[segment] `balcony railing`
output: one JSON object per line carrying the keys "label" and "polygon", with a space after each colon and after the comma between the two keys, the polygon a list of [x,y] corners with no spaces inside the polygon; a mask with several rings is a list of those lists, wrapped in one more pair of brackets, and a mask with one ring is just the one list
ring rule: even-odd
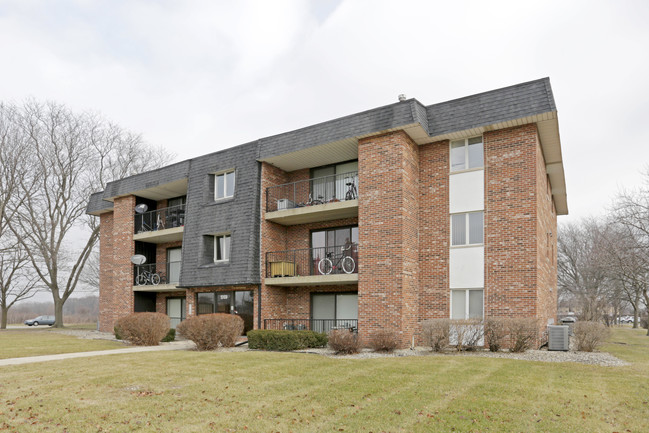
{"label": "balcony railing", "polygon": [[178,284],[181,267],[181,261],[173,261],[169,262],[149,263],[142,265],[136,265],[134,272],[134,285],[138,286],[147,285],[170,284]]}
{"label": "balcony railing", "polygon": [[266,252],[266,278],[308,276],[339,274],[354,274],[358,273],[358,244],[352,243],[345,246],[324,247],[303,249],[272,252]]}
{"label": "balcony railing", "polygon": [[277,330],[310,330],[318,332],[328,332],[332,330],[345,329],[355,333],[358,332],[358,319],[264,319],[264,329]]}
{"label": "balcony railing", "polygon": [[184,226],[185,218],[185,205],[178,205],[151,211],[145,212],[141,214],[135,214],[135,227],[134,232],[135,234]]}
{"label": "balcony railing", "polygon": [[270,212],[287,209],[357,199],[358,197],[358,172],[347,173],[327,176],[294,182],[276,186],[268,187],[266,191],[266,211]]}

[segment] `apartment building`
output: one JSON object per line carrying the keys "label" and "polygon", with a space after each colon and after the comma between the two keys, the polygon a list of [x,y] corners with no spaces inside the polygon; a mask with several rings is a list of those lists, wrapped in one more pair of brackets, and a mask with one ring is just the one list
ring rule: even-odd
{"label": "apartment building", "polygon": [[87,212],[100,218],[100,330],[111,331],[117,318],[138,310],[168,313],[174,325],[192,315],[224,311],[243,316],[247,329],[352,329],[366,342],[380,328],[396,331],[404,347],[418,337],[420,321],[433,318],[535,317],[543,326],[556,320],[557,287],[556,264],[556,216],[568,213],[556,107],[548,78],[427,106],[414,99],[402,99],[396,103],[259,140],[109,183],[104,191],[91,195]]}

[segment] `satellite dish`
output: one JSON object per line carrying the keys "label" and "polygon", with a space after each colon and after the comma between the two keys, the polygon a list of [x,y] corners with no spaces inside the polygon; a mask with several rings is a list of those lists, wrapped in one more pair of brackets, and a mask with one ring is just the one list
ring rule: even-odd
{"label": "satellite dish", "polygon": [[145,263],[146,262],[146,258],[144,255],[136,254],[138,255],[133,255],[131,258],[131,262],[136,265],[141,265]]}
{"label": "satellite dish", "polygon": [[148,210],[148,206],[146,204],[142,203],[135,206],[135,212],[139,214],[143,214],[144,213]]}

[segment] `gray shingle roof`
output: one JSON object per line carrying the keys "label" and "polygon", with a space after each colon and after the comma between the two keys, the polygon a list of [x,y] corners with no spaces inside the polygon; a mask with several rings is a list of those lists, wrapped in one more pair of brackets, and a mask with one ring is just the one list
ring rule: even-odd
{"label": "gray shingle roof", "polygon": [[538,114],[557,111],[550,85],[549,78],[532,81],[436,104],[427,107],[427,117],[430,136],[436,136],[521,118]]}

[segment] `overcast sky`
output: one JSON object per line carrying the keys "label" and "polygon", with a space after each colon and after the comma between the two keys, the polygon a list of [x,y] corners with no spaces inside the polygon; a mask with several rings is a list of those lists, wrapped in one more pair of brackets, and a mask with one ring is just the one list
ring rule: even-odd
{"label": "overcast sky", "polygon": [[601,212],[620,188],[639,184],[643,168],[649,161],[649,24],[649,1],[418,1],[157,1],[58,1],[0,0],[0,39],[2,43],[1,100],[19,102],[29,97],[54,100],[77,110],[96,110],[124,127],[142,134],[147,142],[166,147],[181,160],[397,101],[400,92],[427,105],[549,76],[558,109],[570,214],[561,222]]}

